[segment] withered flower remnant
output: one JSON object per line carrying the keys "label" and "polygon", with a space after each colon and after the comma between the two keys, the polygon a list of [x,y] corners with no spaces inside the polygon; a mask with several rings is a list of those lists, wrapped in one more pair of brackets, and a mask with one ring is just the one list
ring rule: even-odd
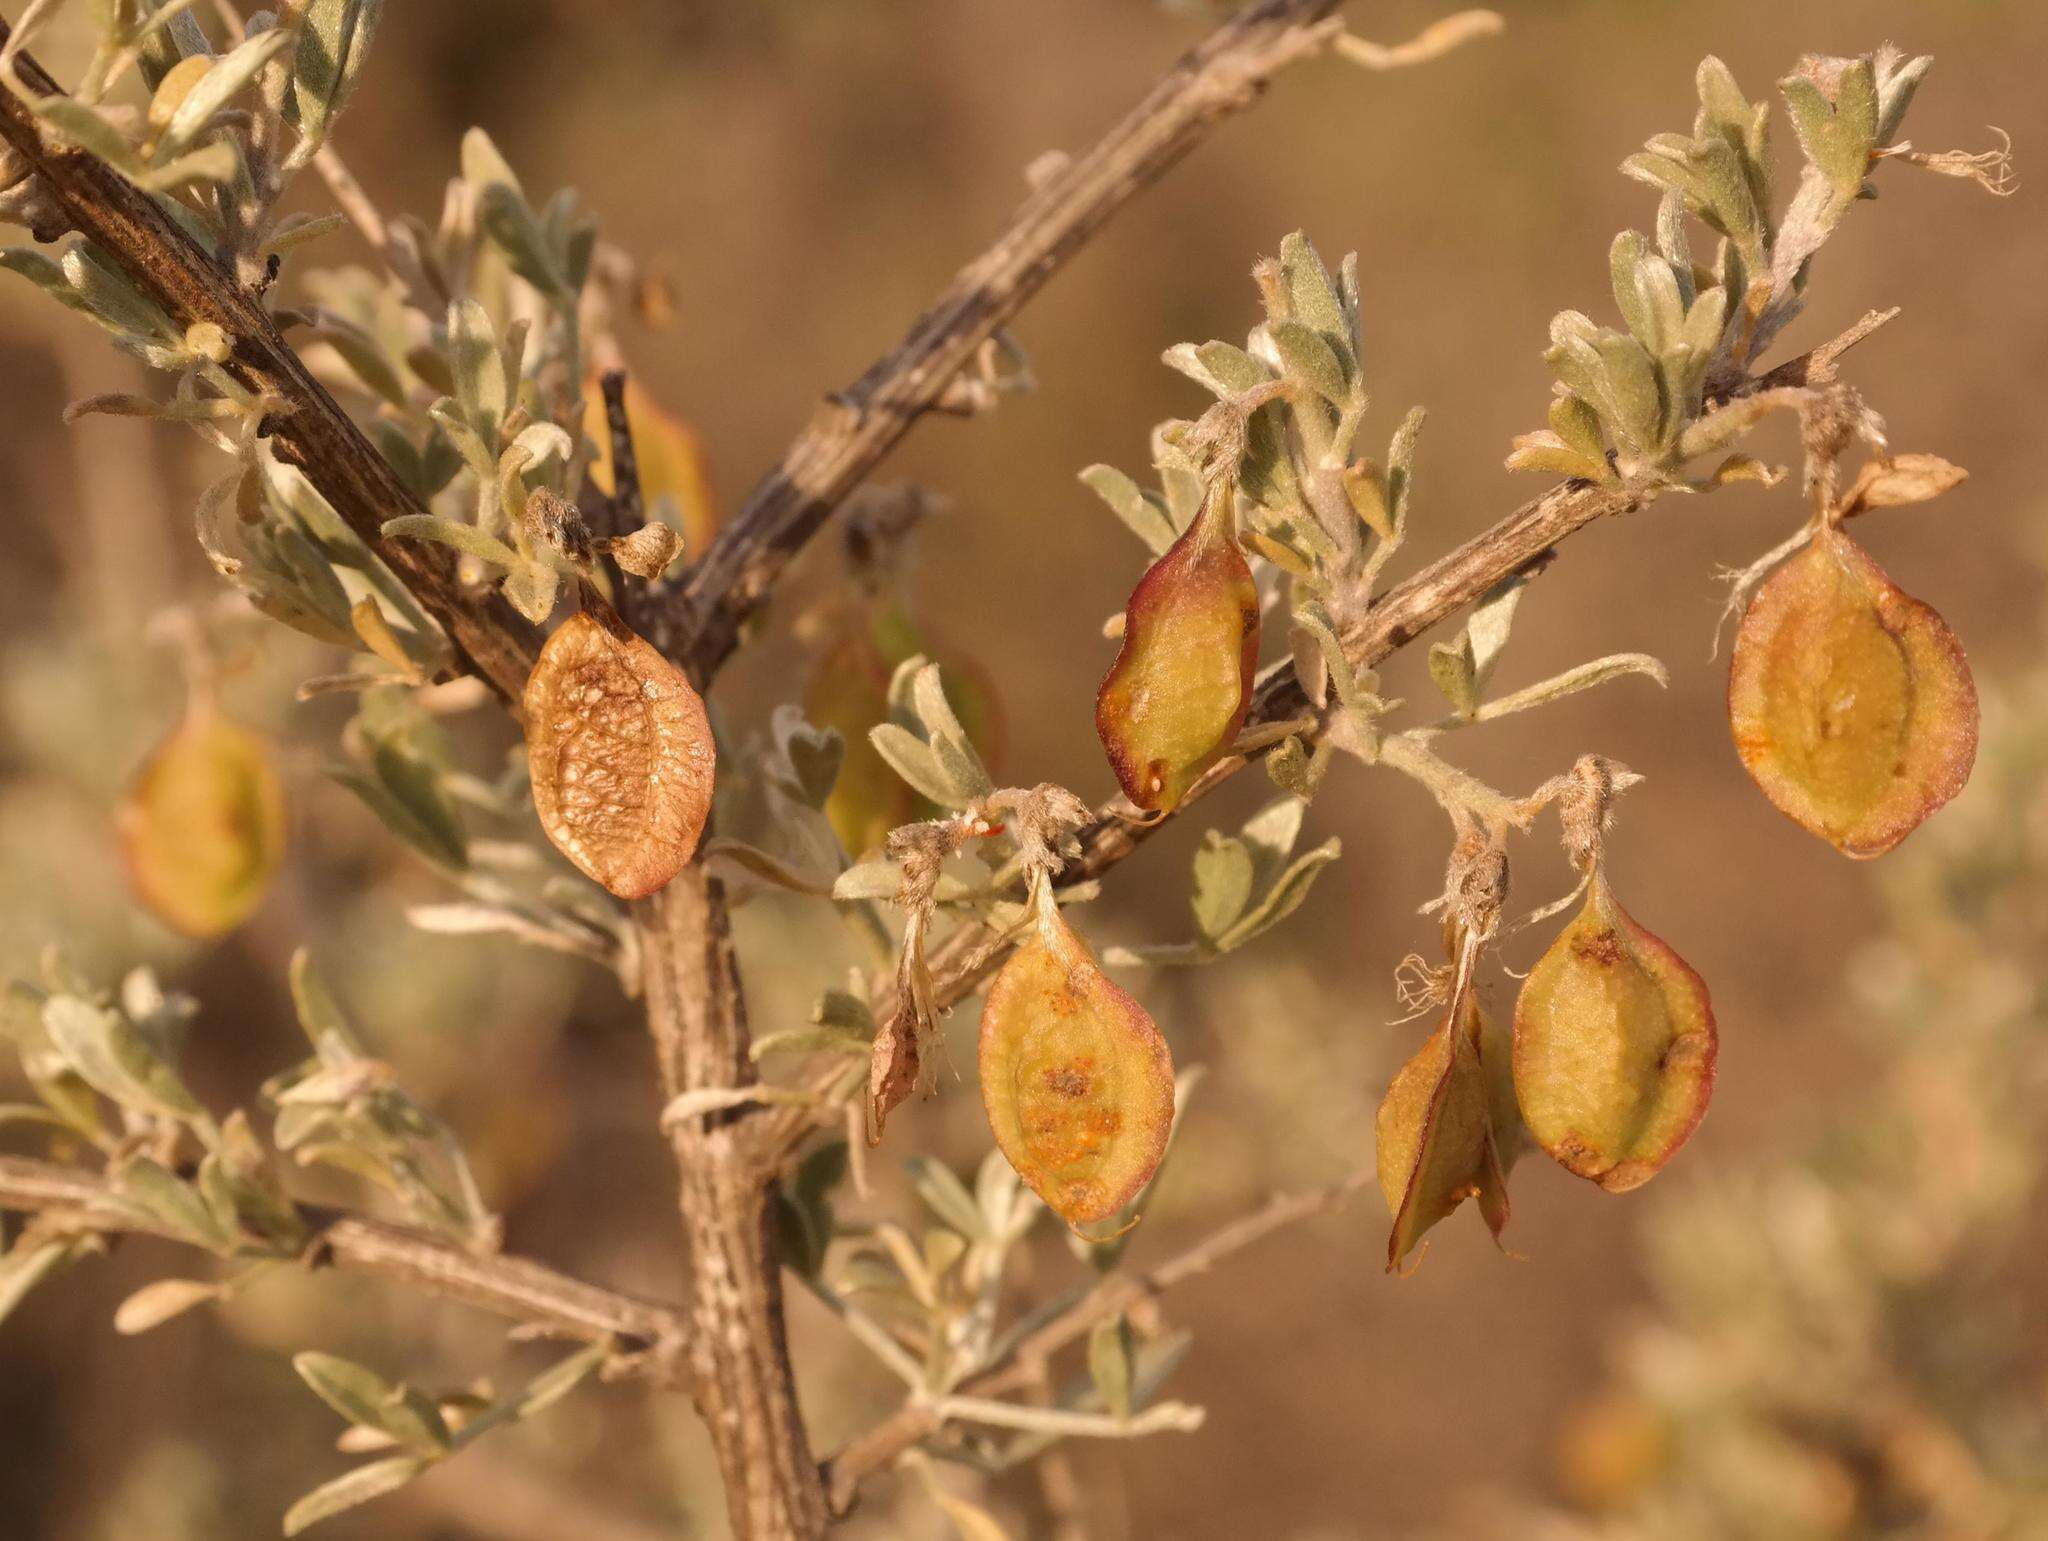
{"label": "withered flower remnant", "polygon": [[1759,588],[1741,621],[1731,663],[1728,705],[1735,745],[1747,770],[1778,809],[1852,858],[1869,858],[1888,851],[1964,787],[1974,763],[1979,724],[1977,693],[1961,644],[1937,611],[1900,590],[1862,548],[1829,522]]}
{"label": "withered flower remnant", "polygon": [[1378,1179],[1393,1219],[1386,1269],[1397,1273],[1425,1233],[1469,1198],[1477,1197],[1482,1215],[1497,1242],[1510,1217],[1503,1154],[1496,1136],[1496,1067],[1489,1062],[1501,1053],[1472,991],[1460,989],[1440,1024],[1391,1082],[1376,1117]]}
{"label": "withered flower remnant", "polygon": [[1124,794],[1140,809],[1163,814],[1176,807],[1196,780],[1229,751],[1248,711],[1259,651],[1259,599],[1250,568],[1236,543],[1235,490],[1226,477],[1215,482],[1187,530],[1142,578],[1127,602],[1122,648],[1099,690],[1096,714],[1098,733]]}
{"label": "withered flower remnant", "polygon": [[545,645],[524,692],[525,727],[534,804],[548,838],[582,871],[621,899],[641,899],[663,888],[693,856],[711,806],[716,752],[704,703],[682,672],[588,593],[585,608],[560,626]]}

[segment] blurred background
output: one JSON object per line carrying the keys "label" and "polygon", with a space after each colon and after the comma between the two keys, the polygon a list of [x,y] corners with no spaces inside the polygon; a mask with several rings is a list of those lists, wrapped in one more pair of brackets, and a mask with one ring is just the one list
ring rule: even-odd
{"label": "blurred background", "polygon": [[[2041,372],[2048,360],[2039,204],[1897,169],[1828,247],[1789,354],[1893,303],[1905,309],[1848,367],[1903,449],[1935,450],[1973,473],[1957,494],[1858,528],[1880,563],[1961,633],[1988,703],[1986,767],[1954,807],[1878,867],[1849,863],[1775,814],[1741,771],[1726,737],[1715,573],[1776,545],[1802,516],[1790,487],[1678,499],[1575,539],[1522,605],[1504,688],[1604,652],[1651,651],[1671,667],[1669,691],[1631,679],[1457,741],[1454,751],[1498,784],[1524,788],[1594,750],[1644,772],[1609,851],[1625,902],[1710,981],[1723,1038],[1712,1116],[1658,1183],[1617,1200],[1538,1160],[1517,1170],[1509,1258],[1464,1214],[1442,1227],[1414,1278],[1384,1276],[1385,1217],[1376,1191],[1176,1290],[1164,1310],[1196,1338],[1171,1392],[1209,1408],[1201,1432],[1072,1451],[1081,1526],[1026,1477],[982,1495],[1019,1537],[2048,1536],[2040,1152],[2048,781],[2041,778]],[[1323,60],[1299,67],[1106,228],[1014,326],[1039,386],[979,420],[926,422],[883,470],[939,495],[910,579],[910,609],[935,653],[977,667],[1000,709],[999,778],[1108,791],[1090,716],[1105,640],[1144,554],[1074,474],[1100,460],[1144,476],[1150,425],[1204,404],[1157,356],[1178,340],[1241,337],[1257,314],[1250,265],[1301,226],[1329,259],[1360,254],[1377,438],[1426,405],[1411,556],[1419,564],[1541,489],[1500,469],[1510,436],[1542,425],[1547,321],[1567,305],[1609,317],[1605,253],[1616,229],[1650,224],[1655,197],[1614,168],[1651,133],[1690,127],[1695,63],[1715,51],[1756,98],[1804,52],[1859,53],[1888,40],[1937,59],[1908,124],[1920,149],[1982,149],[2010,130],[2025,174],[2048,135],[2048,10],[2030,2],[1505,0],[1508,36],[1388,77]],[[142,382],[94,331],[12,282],[0,286],[0,843],[0,974],[24,973],[52,939],[101,979],[145,961],[200,999],[193,1074],[227,1106],[300,1053],[283,965],[310,940],[365,1034],[463,1134],[515,1248],[627,1288],[677,1288],[672,1189],[644,1038],[599,971],[495,942],[414,933],[402,908],[440,891],[322,770],[346,708],[291,700],[324,651],[270,626],[223,688],[228,707],[284,746],[290,859],[255,919],[218,944],[182,944],[132,903],[112,830],[120,790],[182,711],[176,651],[141,639],[149,616],[218,591],[188,523],[213,466],[185,437],[121,418],[61,426],[65,401]],[[826,391],[852,381],[1017,205],[1034,157],[1092,143],[1203,25],[1139,0],[611,0],[444,0],[390,8],[340,148],[384,208],[434,215],[465,127],[482,123],[539,194],[568,183],[674,293],[674,325],[627,336],[630,366],[707,447],[716,510],[728,514]],[[530,1367],[487,1321],[330,1278],[286,1279],[132,1341],[108,1317],[130,1289],[190,1260],[138,1241],[38,1291],[0,1331],[0,1532],[11,1538],[259,1537],[296,1493],[340,1468],[334,1420],[292,1377],[289,1352],[318,1345],[430,1384],[513,1383]],[[1344,839],[1308,905],[1277,935],[1207,970],[1125,975],[1205,1082],[1133,1258],[1142,1265],[1278,1187],[1320,1184],[1371,1158],[1373,1108],[1422,1028],[1395,1025],[1394,965],[1428,943],[1446,830],[1415,786],[1340,766],[1310,812],[1307,840]],[[629,1386],[592,1392],[324,1534],[410,1538],[722,1535],[723,1506],[690,1410]],[[1232,828],[1272,793],[1247,775],[1132,860],[1084,920],[1098,943],[1181,940],[1188,860],[1206,823]],[[738,917],[758,1031],[793,1024],[855,956],[815,906],[763,896]],[[824,538],[714,700],[727,724],[753,728],[812,666],[796,621],[846,582],[837,541]],[[792,1321],[817,1446],[829,1451],[889,1408],[893,1387],[801,1296]],[[900,1114],[899,1135],[970,1169],[988,1140],[972,1085],[949,1076],[943,1097]],[[881,1482],[850,1534],[940,1537],[947,1524],[908,1480]],[[1356,31],[1394,42],[1440,14],[1428,2],[1354,6]],[[1568,881],[1547,839],[1517,850],[1517,898],[1543,903]],[[1053,1290],[1080,1266],[1049,1240],[1035,1282]],[[1427,697],[1418,655],[1389,671],[1392,696]],[[306,268],[351,261],[346,234],[297,259]],[[463,747],[493,767],[507,740],[480,726]],[[971,1067],[972,1007],[955,1014],[953,1061]],[[1531,933],[1503,950],[1525,968],[1543,944]]]}

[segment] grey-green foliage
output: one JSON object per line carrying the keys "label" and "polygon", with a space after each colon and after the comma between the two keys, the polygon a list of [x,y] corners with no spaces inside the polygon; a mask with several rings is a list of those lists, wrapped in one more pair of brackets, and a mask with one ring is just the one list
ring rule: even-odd
{"label": "grey-green foliage", "polygon": [[320,1485],[293,1504],[283,1517],[283,1534],[293,1537],[318,1522],[391,1493],[496,1428],[534,1418],[570,1394],[601,1368],[615,1349],[610,1339],[599,1339],[568,1354],[512,1395],[496,1399],[465,1391],[436,1399],[403,1382],[392,1383],[360,1364],[333,1355],[308,1351],[294,1356],[293,1367],[310,1389],[351,1426],[342,1443],[353,1452],[393,1450]]}
{"label": "grey-green foliage", "polygon": [[1247,821],[1235,837],[1210,829],[1194,858],[1191,904],[1197,935],[1187,942],[1107,949],[1104,960],[1118,964],[1186,965],[1210,962],[1250,942],[1278,925],[1303,904],[1321,870],[1341,855],[1341,841],[1335,837],[1298,856],[1294,855],[1307,805],[1302,798],[1290,796],[1273,801]]}
{"label": "grey-green foliage", "polygon": [[907,660],[895,670],[889,689],[890,720],[870,730],[870,741],[888,764],[915,790],[943,808],[963,810],[993,792],[994,784],[945,695],[938,667],[919,656]]}
{"label": "grey-green foliage", "polygon": [[312,1058],[266,1081],[262,1094],[276,1112],[273,1137],[278,1148],[302,1165],[329,1164],[367,1180],[396,1197],[414,1221],[469,1246],[489,1250],[497,1245],[498,1223],[485,1204],[460,1145],[444,1122],[404,1094],[388,1065],[367,1054],[303,950],[292,961],[292,991],[301,1026],[314,1050]]}
{"label": "grey-green foliage", "polygon": [[[1636,475],[1675,475],[1686,460],[1725,446],[1731,436],[1697,432],[1713,389],[1730,387],[1800,311],[1812,258],[1856,199],[1875,195],[1867,178],[1884,148],[1893,144],[1914,90],[1932,62],[1887,48],[1855,59],[1809,58],[1780,84],[1804,159],[1798,187],[1782,210],[1774,195],[1769,103],[1751,103],[1720,59],[1705,59],[1695,80],[1700,106],[1691,134],[1660,134],[1622,164],[1624,173],[1662,193],[1654,237],[1623,231],[1610,250],[1611,289],[1623,328],[1604,327],[1577,310],[1561,312],[1552,323],[1548,360],[1560,384],[1547,431],[1518,438],[1509,466],[1596,481]],[[1710,261],[1701,266],[1694,257],[1685,227],[1690,217],[1715,240]]]}

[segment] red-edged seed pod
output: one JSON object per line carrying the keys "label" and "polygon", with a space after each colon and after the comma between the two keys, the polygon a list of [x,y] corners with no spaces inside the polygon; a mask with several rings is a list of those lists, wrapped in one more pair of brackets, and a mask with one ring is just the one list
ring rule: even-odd
{"label": "red-edged seed pod", "polygon": [[1533,1140],[1569,1170],[1615,1193],[1639,1186],[1658,1172],[1698,1126],[1712,1093],[1718,1032],[1705,983],[1666,943],[1633,920],[1614,898],[1603,874],[1596,869],[1584,908],[1531,970],[1518,995],[1513,1040],[1514,1081],[1523,1118]]}
{"label": "red-edged seed pod", "polygon": [[1096,718],[1099,737],[1125,795],[1142,810],[1162,812],[1175,808],[1198,777],[1227,753],[1242,726],[1250,703],[1259,649],[1259,600],[1251,571],[1235,540],[1234,494],[1227,483],[1218,483],[1182,536],[1146,573],[1128,599],[1121,650],[1098,692]]}
{"label": "red-edged seed pod", "polygon": [[1393,1219],[1388,1248],[1387,1271],[1396,1273],[1426,1232],[1469,1198],[1477,1197],[1482,1215],[1497,1242],[1510,1216],[1503,1166],[1495,1138],[1491,1077],[1484,1059],[1487,1031],[1478,1002],[1467,994],[1393,1079],[1376,1117],[1378,1179]]}
{"label": "red-edged seed pod", "polygon": [[1849,856],[1866,859],[1885,853],[1964,787],[1974,762],[1980,725],[1976,689],[1960,642],[1935,610],[1901,591],[1857,544],[1835,528],[1826,528],[1775,571],[1751,601],[1737,634],[1729,681],[1729,710],[1735,746],[1746,768],[1775,807]]}

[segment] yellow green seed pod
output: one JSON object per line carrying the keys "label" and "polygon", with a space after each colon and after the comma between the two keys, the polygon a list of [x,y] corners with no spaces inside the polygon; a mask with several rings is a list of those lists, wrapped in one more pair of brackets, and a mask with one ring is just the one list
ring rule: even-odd
{"label": "yellow green seed pod", "polygon": [[193,938],[212,938],[228,932],[246,920],[261,901],[282,860],[285,837],[285,801],[267,742],[202,701],[152,752],[131,785],[118,811],[117,823],[128,874],[138,900],[169,927]]}
{"label": "yellow green seed pod", "polygon": [[1835,528],[1825,528],[1774,573],[1752,600],[1738,632],[1728,681],[1731,727],[1739,756],[1768,799],[1784,813],[1849,856],[1868,859],[1889,850],[1964,787],[1974,762],[1980,722],[1976,690],[1959,640],[1935,610],[1900,590],[1857,544]]}
{"label": "yellow green seed pod", "polygon": [[1259,647],[1259,600],[1250,567],[1236,545],[1233,491],[1219,482],[1183,535],[1146,573],[1129,597],[1121,652],[1099,688],[1096,717],[1099,737],[1124,793],[1139,809],[1163,813],[1177,806],[1195,781],[1231,749],[1250,705]]}
{"label": "yellow green seed pod", "polygon": [[1656,1174],[1698,1126],[1712,1093],[1718,1033],[1705,983],[1676,952],[1623,911],[1597,867],[1585,905],[1525,979],[1516,1005],[1513,1044],[1514,1083],[1524,1121],[1534,1141],[1569,1170],[1615,1193],[1639,1186]]}

